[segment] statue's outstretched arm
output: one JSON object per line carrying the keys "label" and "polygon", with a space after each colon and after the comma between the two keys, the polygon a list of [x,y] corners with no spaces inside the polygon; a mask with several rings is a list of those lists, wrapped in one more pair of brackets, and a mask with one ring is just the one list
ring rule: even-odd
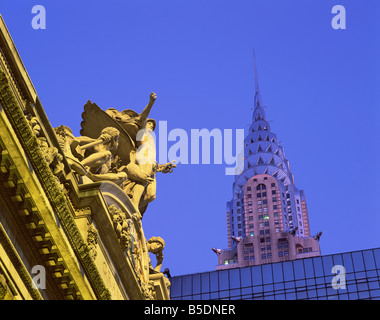
{"label": "statue's outstretched arm", "polygon": [[148,118],[149,114],[154,103],[157,97],[157,96],[153,91],[150,95],[150,99],[149,102],[145,108],[140,115],[141,120],[144,121]]}

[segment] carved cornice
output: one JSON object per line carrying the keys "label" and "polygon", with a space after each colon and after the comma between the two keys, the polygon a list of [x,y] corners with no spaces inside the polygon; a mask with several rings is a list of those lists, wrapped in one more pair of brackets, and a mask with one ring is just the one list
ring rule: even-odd
{"label": "carved cornice", "polygon": [[66,199],[56,178],[51,171],[49,165],[46,161],[43,152],[42,152],[37,138],[33,133],[21,108],[18,104],[10,87],[6,74],[0,70],[0,102],[19,140],[26,154],[53,209],[59,218],[62,227],[74,251],[81,263],[92,287],[98,299],[110,299],[110,292],[105,286],[97,268],[91,256],[90,249],[81,235]]}
{"label": "carved cornice", "polygon": [[34,300],[43,300],[43,299],[39,291],[33,288],[32,279],[30,275],[24,265],[16,250],[4,229],[0,223],[0,242],[20,277],[29,293]]}

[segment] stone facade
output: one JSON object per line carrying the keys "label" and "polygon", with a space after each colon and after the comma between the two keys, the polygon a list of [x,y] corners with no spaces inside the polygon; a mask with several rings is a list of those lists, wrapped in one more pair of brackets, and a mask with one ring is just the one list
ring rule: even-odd
{"label": "stone facade", "polygon": [[56,300],[69,299],[100,300],[140,300],[169,299],[170,282],[158,268],[153,269],[139,211],[119,186],[111,181],[94,181],[85,179],[72,168],[64,152],[61,137],[51,125],[45,113],[37,94],[1,16],[0,17],[0,299],[31,300]]}

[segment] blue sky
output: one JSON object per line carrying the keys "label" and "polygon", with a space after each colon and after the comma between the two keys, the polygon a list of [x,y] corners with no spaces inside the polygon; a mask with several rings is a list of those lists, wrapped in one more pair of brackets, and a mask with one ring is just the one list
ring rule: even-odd
{"label": "blue sky", "polygon": [[[0,10],[53,127],[66,124],[79,136],[82,108],[89,99],[104,109],[114,107],[120,110],[130,108],[140,112],[147,103],[151,91],[156,92],[158,97],[150,115],[158,121],[167,121],[168,129],[182,128],[190,134],[191,129],[247,129],[252,119],[254,86],[252,49],[255,49],[261,93],[271,127],[283,146],[298,188],[305,190],[312,234],[323,231],[320,246],[323,254],[379,247],[380,202],[379,173],[380,68],[379,55],[380,4],[377,0],[357,1],[303,1],[258,0],[236,1],[192,0],[67,1],[1,0]],[[166,242],[163,268],[169,267],[173,275],[215,270],[217,258],[210,248],[227,248],[226,202],[231,199],[233,177],[224,175],[226,165],[179,165],[172,174],[157,175],[157,198],[149,207],[142,221],[146,237],[161,236]],[[346,30],[333,30],[331,8],[336,4],[346,6]],[[34,30],[31,25],[33,6],[38,4],[46,7],[46,30]]]}

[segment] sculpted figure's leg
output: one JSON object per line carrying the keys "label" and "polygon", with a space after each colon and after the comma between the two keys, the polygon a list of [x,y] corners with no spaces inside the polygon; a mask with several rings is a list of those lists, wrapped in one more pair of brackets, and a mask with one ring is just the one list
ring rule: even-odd
{"label": "sculpted figure's leg", "polygon": [[141,205],[146,205],[155,200],[156,196],[156,179],[154,179],[153,182],[149,183],[146,188],[146,192],[141,202]]}
{"label": "sculpted figure's leg", "polygon": [[138,212],[139,210],[139,208],[140,200],[145,188],[146,187],[140,184],[136,183],[136,184],[133,189],[133,193],[132,202],[137,210]]}

